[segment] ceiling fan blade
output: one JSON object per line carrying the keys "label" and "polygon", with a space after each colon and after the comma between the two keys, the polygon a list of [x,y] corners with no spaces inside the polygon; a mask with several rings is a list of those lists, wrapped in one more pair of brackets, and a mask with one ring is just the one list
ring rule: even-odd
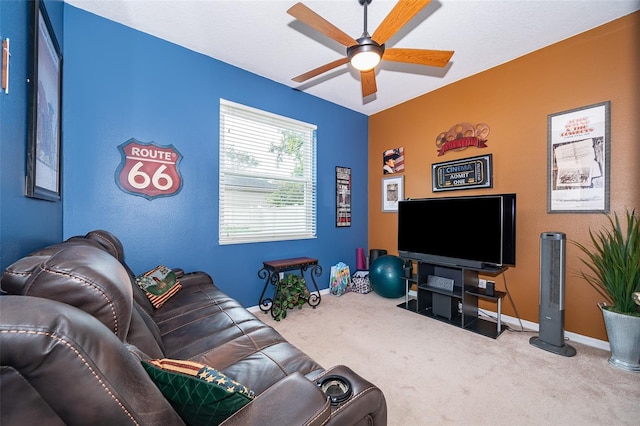
{"label": "ceiling fan blade", "polygon": [[427,5],[432,0],[400,0],[385,18],[372,35],[372,39],[382,45],[389,39]]}
{"label": "ceiling fan blade", "polygon": [[344,64],[349,63],[349,58],[345,57],[321,66],[305,73],[293,78],[292,80],[299,83],[303,82],[307,80],[330,70]]}
{"label": "ceiling fan blade", "polygon": [[389,48],[385,50],[382,59],[389,61],[401,62],[432,66],[441,67],[446,66],[455,51],[433,50],[414,49],[394,48]]}
{"label": "ceiling fan blade", "polygon": [[295,5],[288,9],[287,13],[309,26],[341,44],[347,47],[359,44],[354,38],[353,38],[339,29],[302,3],[296,3]]}
{"label": "ceiling fan blade", "polygon": [[361,80],[362,92],[363,98],[373,94],[377,92],[377,88],[375,74],[375,70],[374,69],[367,71],[361,71]]}

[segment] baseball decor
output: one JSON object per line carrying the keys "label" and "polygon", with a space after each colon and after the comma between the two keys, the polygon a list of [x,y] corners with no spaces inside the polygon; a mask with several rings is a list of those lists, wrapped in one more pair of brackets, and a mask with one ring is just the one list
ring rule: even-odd
{"label": "baseball decor", "polygon": [[182,178],[178,166],[183,156],[171,145],[164,146],[153,143],[142,143],[132,138],[117,147],[122,155],[122,160],[115,173],[115,180],[120,189],[127,193],[151,199],[176,195],[182,188]]}

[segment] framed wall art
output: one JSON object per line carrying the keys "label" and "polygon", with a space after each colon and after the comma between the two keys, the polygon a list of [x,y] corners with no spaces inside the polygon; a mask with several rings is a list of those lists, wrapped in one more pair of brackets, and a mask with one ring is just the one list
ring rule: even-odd
{"label": "framed wall art", "polygon": [[61,199],[61,104],[62,60],[61,51],[52,27],[43,1],[34,1],[33,6],[33,15],[31,57],[31,74],[28,145],[27,151],[26,196],[53,201]]}
{"label": "framed wall art", "polygon": [[548,195],[547,209],[549,213],[588,213],[609,211],[610,185],[609,179],[610,159],[610,101],[600,103],[548,115],[548,159],[547,163]]}
{"label": "framed wall art", "polygon": [[386,150],[383,154],[383,174],[389,174],[400,173],[404,172],[405,166],[404,147],[398,147],[398,148]]}
{"label": "framed wall art", "polygon": [[336,227],[347,227],[351,226],[351,168],[336,166]]}
{"label": "framed wall art", "polygon": [[434,192],[478,188],[492,188],[493,184],[492,173],[492,153],[480,156],[472,157],[458,160],[436,163],[432,164],[432,191]]}
{"label": "framed wall art", "polygon": [[404,176],[397,176],[395,177],[388,177],[382,178],[382,212],[398,212],[398,202],[404,198]]}

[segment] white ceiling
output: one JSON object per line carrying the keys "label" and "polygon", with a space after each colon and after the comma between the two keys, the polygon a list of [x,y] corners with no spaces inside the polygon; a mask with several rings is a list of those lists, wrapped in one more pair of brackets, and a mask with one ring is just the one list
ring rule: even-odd
{"label": "white ceiling", "polygon": [[[376,71],[378,93],[363,99],[358,74],[346,64],[301,84],[290,81],[293,77],[344,56],[346,52],[343,46],[296,20],[285,12],[298,0],[64,0],[69,4],[233,65],[259,75],[367,115],[376,113],[426,93],[626,15],[640,9],[640,0],[434,0],[386,43],[387,47],[449,50],[455,50],[451,63],[444,69],[383,61]],[[363,31],[363,8],[357,0],[303,0],[304,4],[354,38],[360,37]],[[373,0],[368,9],[368,31],[371,35],[395,4],[396,0]]]}

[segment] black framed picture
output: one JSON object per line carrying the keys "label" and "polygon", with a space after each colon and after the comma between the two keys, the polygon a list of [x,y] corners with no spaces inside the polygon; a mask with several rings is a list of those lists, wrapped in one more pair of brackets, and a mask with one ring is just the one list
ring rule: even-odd
{"label": "black framed picture", "polygon": [[62,54],[43,1],[35,0],[33,4],[31,35],[31,63],[29,122],[27,161],[26,196],[52,201],[61,200],[61,147],[62,137],[61,133],[62,77]]}
{"label": "black framed picture", "polygon": [[336,166],[336,227],[351,227],[351,168],[347,167]]}
{"label": "black framed picture", "polygon": [[432,192],[478,188],[493,188],[492,159],[492,154],[491,154],[432,164]]}

